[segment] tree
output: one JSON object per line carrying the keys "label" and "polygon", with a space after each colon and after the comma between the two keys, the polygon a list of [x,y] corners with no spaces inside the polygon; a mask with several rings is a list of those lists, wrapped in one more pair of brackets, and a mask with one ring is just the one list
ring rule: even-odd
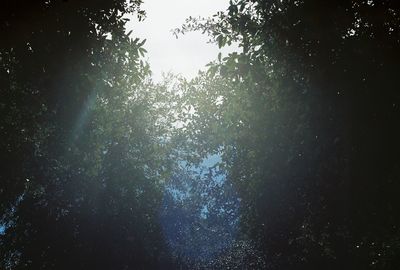
{"label": "tree", "polygon": [[139,9],[140,1],[41,1],[37,2],[22,1],[2,4],[0,29],[3,41],[0,48],[1,70],[0,127],[2,131],[0,170],[1,224],[5,224],[5,231],[0,237],[1,269],[108,269],[157,268],[164,264],[168,268],[168,260],[158,225],[158,209],[161,203],[161,174],[167,173],[168,161],[164,158],[165,148],[158,139],[163,132],[163,127],[155,123],[158,109],[153,106],[155,96],[148,93],[150,68],[139,58],[144,52],[143,41],[130,38],[124,27],[126,13],[136,11],[141,17],[144,13]]}
{"label": "tree", "polygon": [[327,2],[310,1],[231,1],[228,13],[220,13],[208,20],[190,20],[184,29],[207,31],[220,47],[236,41],[244,51],[240,53],[233,53],[210,66],[209,73],[193,81],[187,98],[196,111],[189,137],[198,139],[197,151],[204,151],[203,137],[224,150],[223,157],[229,178],[233,181],[246,205],[242,227],[244,233],[259,241],[271,269],[310,269],[319,268],[338,269],[395,269],[398,262],[395,256],[399,249],[399,235],[395,229],[400,224],[397,206],[400,205],[395,194],[399,187],[395,179],[399,178],[399,158],[395,156],[399,149],[397,124],[399,117],[396,72],[396,60],[399,55],[399,5],[392,1],[347,1]]}

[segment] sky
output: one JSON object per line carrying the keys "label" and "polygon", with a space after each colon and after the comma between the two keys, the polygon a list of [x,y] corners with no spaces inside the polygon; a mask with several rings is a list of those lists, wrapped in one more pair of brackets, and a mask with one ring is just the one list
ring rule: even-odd
{"label": "sky", "polygon": [[[176,38],[170,31],[181,26],[189,16],[196,17],[209,17],[219,11],[226,11],[230,0],[144,0],[142,7],[147,12],[147,17],[142,23],[134,19],[127,26],[128,31],[132,30],[132,36],[147,40],[144,47],[148,52],[146,56],[153,72],[154,81],[160,81],[162,77],[162,72],[171,72],[182,75],[189,79],[194,77],[199,69],[203,69],[207,63],[217,59],[220,50],[217,45],[208,43],[209,37],[198,32],[187,33]],[[163,232],[172,251],[182,255],[197,258],[211,257],[230,245],[235,237],[236,223],[231,221],[238,216],[225,213],[219,215],[223,217],[222,221],[217,219],[212,215],[208,218],[209,212],[207,206],[203,206],[197,216],[189,215],[182,209],[178,208],[171,202],[164,200],[164,207],[175,210],[160,215]],[[211,167],[221,160],[220,155],[209,155],[200,166]],[[204,167],[204,172],[199,168],[191,168],[192,177],[196,177],[196,174],[203,176],[210,171]],[[207,230],[195,225],[202,218],[208,220]],[[175,187],[170,187],[165,194],[169,193],[179,195],[184,193]],[[225,180],[225,175],[213,176],[213,181],[221,184]],[[233,47],[223,49],[221,54],[225,55],[229,52],[238,49]],[[236,202],[237,198],[233,196],[225,199],[227,204],[228,200]],[[218,199],[211,196],[209,201]],[[186,233],[194,230],[194,235]],[[212,192],[206,189],[202,192]],[[238,209],[236,203],[234,210]]]}
{"label": "sky", "polygon": [[[144,0],[142,7],[146,12],[147,17],[142,23],[134,19],[127,24],[127,31],[132,30],[132,36],[147,40],[144,47],[148,52],[146,58],[149,63],[153,72],[153,78],[156,82],[162,80],[162,72],[171,72],[182,75],[189,79],[194,77],[200,69],[204,69],[206,64],[217,59],[219,51],[224,55],[238,49],[234,46],[220,50],[217,45],[208,43],[209,37],[199,32],[193,32],[180,35],[178,39],[172,34],[171,30],[179,28],[189,16],[196,17],[209,17],[216,13],[227,9],[230,0]],[[235,236],[236,223],[231,221],[238,218],[236,214],[232,215],[227,212],[220,213],[221,221],[209,212],[207,205],[196,205],[202,210],[195,215],[190,215],[165,197],[163,208],[174,209],[164,213],[160,213],[160,219],[165,238],[171,251],[195,259],[209,259],[223,249],[228,248],[232,243]],[[217,155],[210,155],[203,160],[199,168],[192,167],[187,169],[193,177],[200,176],[205,177],[205,173],[209,173],[208,168],[221,161],[221,157]],[[232,201],[236,202],[233,209],[238,210],[238,199],[234,193],[231,197],[218,198],[227,204]],[[184,195],[184,191],[172,186],[164,193],[177,196]],[[212,180],[221,185],[224,181],[226,175],[214,175]],[[203,219],[207,220],[204,227],[195,225]],[[210,195],[209,201],[218,200],[215,198]],[[211,193],[211,190],[207,189],[201,191]],[[189,190],[192,182],[188,180]],[[222,191],[215,194],[223,195]]]}
{"label": "sky", "polygon": [[[132,30],[132,36],[147,40],[144,47],[148,52],[145,58],[150,64],[153,74],[154,81],[159,81],[162,77],[162,72],[172,72],[176,74],[180,74],[188,78],[193,78],[197,73],[199,69],[203,69],[207,63],[216,59],[220,51],[216,44],[207,43],[208,37],[200,32],[192,32],[180,36],[177,40],[170,30],[178,28],[182,25],[189,16],[195,17],[199,16],[204,17],[209,17],[219,11],[226,11],[230,0],[144,0],[142,7],[146,12],[147,16],[144,21],[138,22],[135,18],[128,22],[127,29],[128,31]],[[232,51],[237,49],[232,47],[230,48],[223,48],[222,52],[223,56]]]}

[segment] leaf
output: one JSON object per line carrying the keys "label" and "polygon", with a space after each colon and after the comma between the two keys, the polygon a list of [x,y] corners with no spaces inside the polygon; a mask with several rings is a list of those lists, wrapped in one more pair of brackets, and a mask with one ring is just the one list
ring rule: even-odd
{"label": "leaf", "polygon": [[143,46],[147,40],[148,39],[145,39],[141,41],[138,45],[139,46]]}
{"label": "leaf", "polygon": [[218,47],[221,48],[225,45],[226,40],[224,36],[223,35],[220,35],[217,37]]}
{"label": "leaf", "polygon": [[147,53],[147,50],[141,47],[138,49],[140,55],[143,57],[145,56],[145,53]]}

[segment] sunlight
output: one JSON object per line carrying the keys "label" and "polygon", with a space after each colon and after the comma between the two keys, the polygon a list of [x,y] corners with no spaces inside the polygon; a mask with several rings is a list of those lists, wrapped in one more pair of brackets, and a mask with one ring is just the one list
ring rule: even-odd
{"label": "sunlight", "polygon": [[171,252],[176,256],[180,257],[196,262],[210,262],[223,252],[229,251],[235,243],[237,235],[240,218],[239,210],[240,208],[240,198],[230,182],[226,180],[225,172],[219,169],[218,163],[222,161],[218,155],[208,155],[199,166],[190,166],[185,162],[181,162],[181,167],[174,174],[167,185],[163,199],[163,206],[160,213],[160,221],[164,235]]}
{"label": "sunlight", "polygon": [[400,20],[400,6],[393,1],[361,0],[334,1],[230,0],[149,0],[75,1],[40,0],[32,1],[4,1],[0,11],[0,134],[0,269],[84,270],[181,269],[398,269],[400,249],[400,185],[400,148],[398,72]]}
{"label": "sunlight", "polygon": [[166,1],[148,0],[143,3],[142,8],[146,11],[147,17],[144,21],[138,23],[134,18],[127,25],[127,31],[132,30],[132,36],[146,39],[145,48],[148,52],[146,57],[150,64],[153,72],[153,77],[155,81],[159,81],[162,77],[162,73],[171,72],[175,74],[180,74],[187,78],[193,78],[200,69],[204,70],[205,65],[216,58],[219,52],[225,55],[230,52],[237,50],[235,46],[228,48],[218,49],[218,45],[208,43],[208,37],[200,32],[194,32],[188,33],[176,39],[170,31],[181,26],[189,16],[196,17],[209,17],[219,11],[225,11],[229,4],[229,0],[204,0],[200,1],[192,0],[176,0]]}

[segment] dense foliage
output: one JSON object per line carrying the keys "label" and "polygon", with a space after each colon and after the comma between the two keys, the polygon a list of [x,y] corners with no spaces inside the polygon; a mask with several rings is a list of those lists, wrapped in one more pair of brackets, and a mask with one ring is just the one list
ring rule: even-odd
{"label": "dense foliage", "polygon": [[397,255],[400,251],[400,183],[400,128],[400,98],[397,67],[400,51],[400,6],[395,0],[349,0],[337,1],[301,0],[233,0],[226,11],[207,19],[190,18],[177,33],[195,30],[203,31],[220,47],[236,43],[241,51],[218,57],[205,72],[190,80],[170,75],[161,83],[152,82],[150,68],[142,59],[144,42],[130,37],[125,28],[127,13],[135,13],[140,21],[146,15],[140,8],[141,1],[5,1],[0,8],[0,194],[0,269],[374,269],[395,269],[400,263]]}
{"label": "dense foliage", "polygon": [[212,18],[204,20],[194,19],[188,21],[183,30],[201,30],[207,33],[221,46],[237,41],[244,51],[219,60],[211,66],[209,72],[193,81],[188,90],[189,102],[196,112],[189,135],[197,143],[199,152],[221,149],[228,176],[243,198],[242,232],[259,242],[269,269],[394,269],[400,264],[397,257],[400,247],[399,236],[399,171],[400,161],[397,155],[399,148],[399,84],[397,80],[397,61],[400,51],[399,6],[396,1],[232,1],[227,14],[221,13]]}
{"label": "dense foliage", "polygon": [[144,13],[139,10],[140,1],[43,1],[39,2],[23,1],[1,5],[1,88],[0,111],[1,144],[0,178],[1,220],[5,227],[5,232],[1,239],[1,269],[108,269],[157,268],[163,261],[163,245],[156,220],[162,194],[158,174],[163,174],[167,165],[163,148],[155,138],[165,133],[160,125],[156,124],[154,101],[156,93],[149,94],[146,79],[149,75],[148,66],[140,60],[143,42],[131,39],[125,31],[124,13],[135,11],[142,17]]}

